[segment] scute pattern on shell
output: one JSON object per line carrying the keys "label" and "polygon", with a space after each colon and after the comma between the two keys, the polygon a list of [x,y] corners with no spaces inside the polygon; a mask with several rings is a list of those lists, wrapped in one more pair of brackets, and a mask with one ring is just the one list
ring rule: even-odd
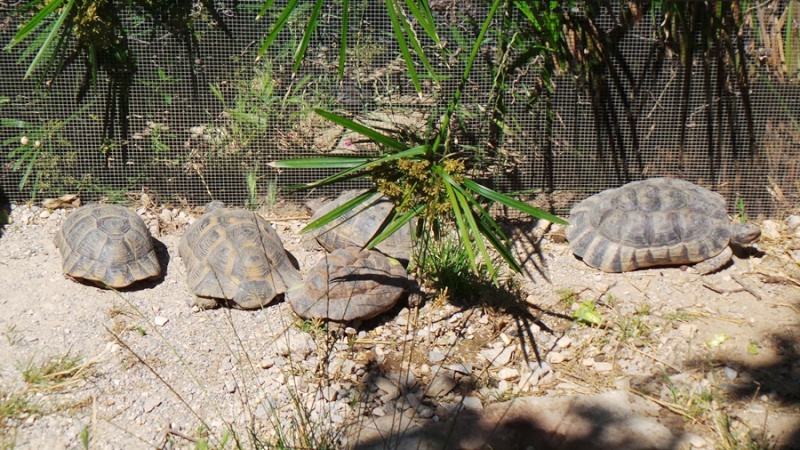
{"label": "scute pattern on shell", "polygon": [[[279,294],[286,292],[289,288],[302,282],[302,278],[291,262],[278,234],[263,218],[250,211],[218,208],[207,212],[188,227],[180,242],[179,253],[186,268],[186,278],[190,289],[197,297],[233,301],[233,306],[250,309],[266,306]],[[217,301],[199,301],[203,307],[215,306]]]}
{"label": "scute pattern on shell", "polygon": [[64,273],[76,278],[80,278],[101,283],[113,288],[123,288],[137,281],[160,276],[161,268],[154,250],[151,236],[142,219],[130,209],[118,205],[96,204],[81,207],[67,217],[62,227],[56,234],[54,241],[62,256]]}
{"label": "scute pattern on shell", "polygon": [[616,189],[607,190],[583,200],[571,210],[566,234],[573,252],[591,266],[607,272],[623,272],[652,266],[690,264],[706,260],[720,254],[730,243],[730,225],[723,196],[683,180],[667,178],[656,178],[631,183]]}
{"label": "scute pattern on shell", "polygon": [[[342,249],[353,246],[363,248],[383,224],[391,212],[393,205],[390,200],[377,193],[363,205],[315,232],[314,236],[323,248],[330,252],[338,249]],[[412,238],[412,229],[409,223],[380,243],[375,249],[406,264],[410,261],[413,243]],[[332,201],[325,203],[315,211],[310,220],[314,221],[346,202],[365,192],[364,190],[348,190]]]}
{"label": "scute pattern on shell", "polygon": [[345,249],[338,249],[328,255],[323,256],[309,272],[303,285],[287,293],[287,299],[296,313],[303,318],[315,318],[343,322],[373,318],[391,309],[402,296],[408,282],[407,272],[398,261],[374,250],[362,250],[356,247],[349,247]]}

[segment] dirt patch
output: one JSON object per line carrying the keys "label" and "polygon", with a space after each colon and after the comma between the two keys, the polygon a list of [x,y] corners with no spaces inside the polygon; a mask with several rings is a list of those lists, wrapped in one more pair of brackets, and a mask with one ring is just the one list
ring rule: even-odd
{"label": "dirt patch", "polygon": [[[179,238],[195,212],[173,208],[138,208],[160,243],[167,272],[160,282],[116,293],[65,279],[52,238],[65,217],[65,211],[17,205],[0,241],[0,390],[4,444],[24,448],[73,448],[86,441],[94,448],[174,447],[205,440],[218,444],[237,439],[246,447],[281,442],[312,449],[331,442],[335,448],[359,441],[352,431],[386,416],[389,423],[410,423],[416,431],[449,420],[468,409],[473,416],[499,402],[530,396],[554,398],[625,390],[648,404],[648,415],[675,433],[692,437],[682,443],[693,448],[736,448],[737,441],[798,446],[800,366],[798,352],[800,289],[797,273],[800,236],[783,222],[750,253],[719,273],[703,276],[676,267],[620,274],[598,273],[573,257],[557,232],[536,228],[518,229],[516,251],[527,271],[513,278],[508,289],[521,298],[512,306],[487,297],[466,303],[433,294],[419,309],[403,304],[337,339],[330,338],[316,323],[299,321],[285,302],[278,301],[259,311],[200,310],[193,305],[177,249]],[[319,259],[322,249],[296,234],[305,223],[297,209],[274,206],[267,216],[304,273]]]}

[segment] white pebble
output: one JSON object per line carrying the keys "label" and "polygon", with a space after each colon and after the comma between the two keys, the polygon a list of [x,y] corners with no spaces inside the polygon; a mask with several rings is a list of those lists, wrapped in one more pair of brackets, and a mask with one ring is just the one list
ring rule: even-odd
{"label": "white pebble", "polygon": [[595,362],[593,366],[596,371],[599,372],[607,372],[612,370],[613,368],[613,364],[608,362]]}
{"label": "white pebble", "polygon": [[153,320],[154,324],[157,326],[162,326],[168,323],[169,319],[163,316],[155,316]]}

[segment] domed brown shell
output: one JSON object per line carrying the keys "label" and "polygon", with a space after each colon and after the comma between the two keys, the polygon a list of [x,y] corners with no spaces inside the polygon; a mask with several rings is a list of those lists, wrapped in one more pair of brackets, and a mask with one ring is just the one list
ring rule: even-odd
{"label": "domed brown shell", "polygon": [[[728,217],[724,198],[718,194],[684,180],[668,178],[656,178],[630,183],[619,188],[607,190],[583,200],[571,210],[566,236],[574,253],[590,266],[608,272],[621,272],[654,266],[691,264],[714,258],[728,248],[731,237],[747,226],[750,235],[745,241],[755,239],[759,233],[755,226],[743,224],[733,227]],[[716,266],[727,262],[728,257],[720,261]]]}
{"label": "domed brown shell", "polygon": [[291,289],[287,295],[287,300],[298,315],[304,318],[315,318],[343,322],[373,318],[391,309],[402,296],[408,284],[408,277],[406,271],[399,261],[372,250],[362,250],[356,247],[342,248],[322,257],[319,261],[309,272],[304,283],[296,289]]}
{"label": "domed brown shell", "polygon": [[[391,212],[394,204],[381,194],[377,193],[362,205],[313,233],[320,245],[330,252],[352,246],[364,248],[382,226]],[[404,264],[408,264],[411,258],[413,245],[411,223],[402,227],[374,248],[391,257],[399,260]],[[363,193],[365,190],[348,190],[332,201],[323,204],[315,210],[311,218],[312,222],[348,201]]]}
{"label": "domed brown shell", "polygon": [[130,209],[117,205],[95,204],[81,207],[67,217],[62,227],[56,234],[54,241],[62,256],[64,273],[72,277],[93,281],[114,288],[123,288],[137,281],[160,276],[161,268],[153,247],[152,237],[142,219]]}
{"label": "domed brown shell", "polygon": [[255,213],[243,210],[217,208],[207,212],[188,227],[180,242],[179,253],[185,265],[187,283],[191,291],[199,298],[198,304],[203,307],[212,307],[218,305],[216,299],[233,302],[232,306],[244,309],[253,309],[266,306],[279,294],[286,292],[290,287],[302,283],[302,276],[292,264],[278,234],[265,220]]}

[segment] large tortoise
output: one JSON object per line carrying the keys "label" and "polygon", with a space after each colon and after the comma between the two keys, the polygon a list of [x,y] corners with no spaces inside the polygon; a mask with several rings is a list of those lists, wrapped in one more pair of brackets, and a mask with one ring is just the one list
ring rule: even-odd
{"label": "large tortoise", "polygon": [[305,282],[287,293],[287,300],[298,315],[308,319],[324,319],[336,322],[345,322],[370,319],[391,309],[402,296],[409,282],[407,274],[400,262],[373,250],[363,250],[357,247],[350,247],[343,249],[338,249],[322,257],[316,265],[308,272]]}
{"label": "large tortoise", "polygon": [[206,213],[188,227],[180,242],[179,253],[186,268],[186,277],[189,288],[197,297],[196,304],[206,309],[219,305],[218,299],[231,306],[243,309],[256,309],[267,305],[279,294],[284,293],[291,287],[302,283],[302,277],[293,265],[277,233],[261,216],[249,211],[224,208],[220,202],[213,202],[208,205]]}
{"label": "large tortoise", "polygon": [[158,277],[162,271],[153,247],[152,237],[142,219],[130,209],[119,205],[93,204],[78,209],[66,218],[61,229],[55,235],[54,242],[62,256],[64,273],[74,278],[84,279],[113,288],[121,288],[126,287],[137,281]]}
{"label": "large tortoise", "polygon": [[[322,228],[314,231],[313,235],[323,248],[331,252],[337,249],[343,249],[351,246],[364,248],[386,221],[393,208],[393,203],[387,198],[377,192],[363,204]],[[374,248],[379,251],[406,264],[410,261],[413,246],[411,223],[409,222]],[[347,190],[335,199],[319,206],[309,202],[310,208],[314,210],[310,221],[316,220],[346,202],[365,192],[364,190]]]}
{"label": "large tortoise", "polygon": [[574,253],[590,266],[608,272],[623,272],[654,266],[694,264],[699,273],[706,274],[720,269],[730,261],[732,254],[729,244],[746,245],[760,237],[760,229],[753,224],[733,223],[728,218],[724,197],[684,180],[668,178],[656,178],[630,183],[619,188],[607,190],[583,200],[571,210],[566,236]]}

